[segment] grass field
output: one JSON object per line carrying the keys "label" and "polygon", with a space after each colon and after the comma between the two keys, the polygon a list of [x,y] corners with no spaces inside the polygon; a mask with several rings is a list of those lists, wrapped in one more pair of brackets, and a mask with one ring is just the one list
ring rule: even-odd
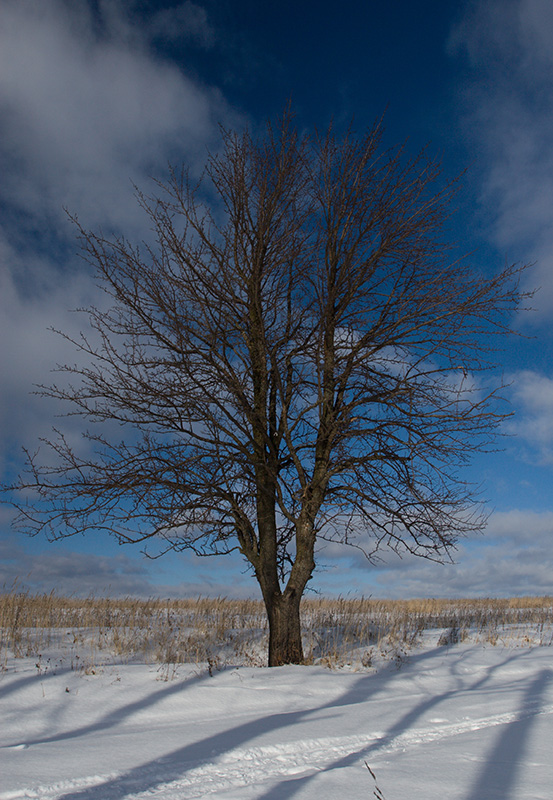
{"label": "grass field", "polygon": [[[204,663],[211,669],[226,665],[264,666],[266,662],[267,626],[263,605],[260,601],[219,598],[176,599],[96,598],[61,597],[54,593],[36,595],[11,590],[0,595],[0,669],[9,658],[36,657],[39,670],[49,666],[40,660],[50,649],[63,650],[75,669],[92,670],[101,665],[107,656],[125,661],[141,660],[170,667],[182,663]],[[468,640],[493,644],[526,645],[551,645],[553,638],[553,597],[521,597],[506,599],[421,599],[393,601],[368,598],[304,599],[302,609],[306,663],[338,667],[353,663],[361,667],[371,667],[375,660],[394,659],[399,663],[416,644],[424,631],[442,629],[443,644]]]}

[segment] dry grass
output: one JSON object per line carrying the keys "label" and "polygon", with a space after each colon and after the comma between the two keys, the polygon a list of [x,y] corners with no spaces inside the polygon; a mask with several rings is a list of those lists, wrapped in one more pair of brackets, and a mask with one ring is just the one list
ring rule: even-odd
{"label": "dry grass", "polygon": [[450,645],[467,639],[494,644],[551,644],[553,637],[553,597],[521,597],[505,599],[453,599],[376,600],[372,598],[307,600],[304,605],[303,617],[306,640],[310,641],[313,660],[322,660],[333,666],[360,660],[363,667],[369,667],[376,658],[394,659],[398,664],[417,643],[425,631],[439,631],[439,645]]}
{"label": "dry grass", "polygon": [[[210,671],[226,664],[261,666],[266,663],[267,628],[264,609],[261,601],[200,598],[195,599],[67,598],[55,594],[41,595],[12,591],[0,594],[0,668],[7,663],[8,656],[34,658],[39,672],[53,667],[48,652],[63,649],[65,662],[73,668],[92,672],[115,656],[123,661],[140,659],[159,664],[164,677],[169,677],[175,665],[189,662],[205,664]],[[306,661],[336,667],[349,664],[368,669],[381,659],[395,660],[398,666],[426,631],[438,631],[437,645],[450,646],[466,639],[494,644],[502,643],[516,646],[552,644],[553,635],[553,597],[524,597],[507,599],[430,599],[393,601],[368,598],[305,599],[302,608]]]}
{"label": "dry grass", "polygon": [[65,598],[52,593],[48,595],[33,595],[26,593],[13,592],[0,595],[0,653],[5,655],[9,650],[15,657],[31,656],[35,658],[64,641],[66,650],[73,658],[101,664],[104,655],[118,655],[123,661],[138,658],[166,665],[189,662],[204,662],[216,665],[235,659],[252,665],[260,663],[255,645],[262,642],[265,624],[262,605],[256,601],[200,598],[196,599],[172,600],[124,598]]}

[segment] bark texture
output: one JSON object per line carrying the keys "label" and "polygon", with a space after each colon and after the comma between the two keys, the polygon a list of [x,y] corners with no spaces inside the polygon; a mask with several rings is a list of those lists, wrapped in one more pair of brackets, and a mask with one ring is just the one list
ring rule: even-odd
{"label": "bark texture", "polygon": [[304,663],[300,617],[300,605],[301,597],[292,593],[286,593],[277,595],[265,601],[269,623],[269,639],[268,666],[279,666],[287,664],[300,664]]}

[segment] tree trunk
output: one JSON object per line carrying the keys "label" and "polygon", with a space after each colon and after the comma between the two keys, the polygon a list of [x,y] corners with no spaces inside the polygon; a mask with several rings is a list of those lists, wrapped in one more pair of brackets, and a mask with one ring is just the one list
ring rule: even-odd
{"label": "tree trunk", "polygon": [[269,667],[291,664],[300,664],[304,663],[301,633],[300,612],[301,593],[286,591],[282,594],[278,594],[265,599],[265,603],[269,624],[269,658],[268,663]]}

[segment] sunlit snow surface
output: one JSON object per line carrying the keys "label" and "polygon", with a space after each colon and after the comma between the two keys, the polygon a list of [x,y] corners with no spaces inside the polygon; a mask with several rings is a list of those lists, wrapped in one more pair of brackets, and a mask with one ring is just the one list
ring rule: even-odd
{"label": "sunlit snow surface", "polygon": [[475,644],[437,645],[438,632],[432,632],[400,665],[383,661],[377,671],[348,668],[332,671],[319,666],[267,669],[239,667],[212,672],[201,666],[182,666],[176,671],[140,664],[105,665],[89,675],[62,662],[37,665],[36,659],[9,660],[0,676],[0,800],[35,798],[42,800],[91,800],[220,798],[226,800],[371,800],[376,786],[364,763],[370,764],[384,800],[550,800],[553,796],[553,648]]}

